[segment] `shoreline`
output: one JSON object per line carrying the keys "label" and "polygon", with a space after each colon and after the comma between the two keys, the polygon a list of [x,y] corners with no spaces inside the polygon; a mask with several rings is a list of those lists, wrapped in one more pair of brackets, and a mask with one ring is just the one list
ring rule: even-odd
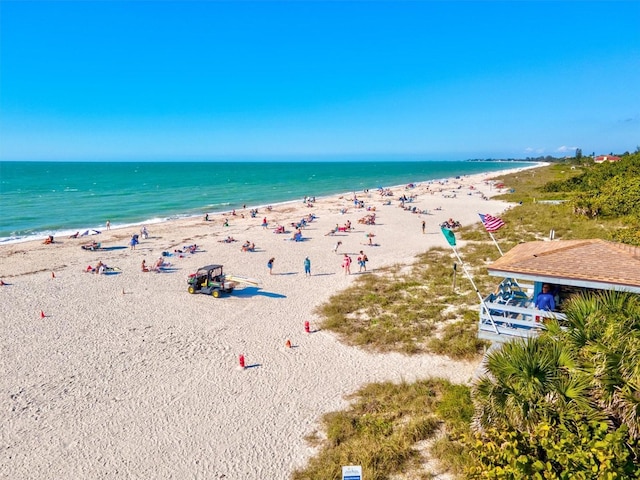
{"label": "shoreline", "polygon": [[[317,198],[312,208],[295,201],[266,212],[261,208],[256,218],[231,217],[229,228],[221,224],[226,213],[214,213],[212,223],[194,217],[149,225],[150,236],[133,250],[126,243],[137,227],[113,229],[98,236],[76,239],[62,238],[49,246],[36,241],[0,245],[1,344],[7,372],[0,380],[0,389],[9,403],[0,415],[5,429],[0,464],[0,475],[24,478],[187,478],[286,478],[316,453],[303,439],[317,428],[322,414],[347,407],[345,397],[366,383],[440,377],[459,383],[470,383],[477,363],[459,362],[433,355],[376,354],[344,345],[332,333],[319,330],[321,320],[313,310],[336,292],[347,288],[360,273],[345,275],[340,266],[344,252],[355,258],[362,249],[370,259],[367,270],[374,272],[388,265],[413,263],[416,255],[436,246],[447,246],[438,224],[450,217],[467,224],[479,222],[478,212],[498,215],[512,204],[490,198],[500,192],[488,188],[486,180],[528,167],[448,179],[447,191],[458,189],[457,198],[447,198],[423,184],[409,191],[397,186],[392,197],[358,194],[373,210],[355,209],[347,194]],[[220,298],[187,293],[187,276],[201,266],[220,262],[227,273],[260,280],[260,287],[241,288]],[[140,271],[140,261],[154,262],[164,251],[172,265],[160,273]],[[292,223],[311,213],[318,217],[302,229],[303,242],[292,241]],[[86,267],[99,261],[120,269],[109,276],[85,273]],[[399,194],[418,195],[409,205],[427,213],[412,213],[398,207]],[[85,252],[79,245],[98,237],[107,250]],[[329,230],[350,220],[354,230],[327,236]],[[357,220],[375,212],[376,225],[361,224]],[[195,254],[174,252],[190,244],[200,245]],[[256,242],[256,252],[241,252],[245,240]],[[304,277],[303,260],[311,258],[311,277]],[[276,258],[272,276],[265,265],[270,257]],[[290,233],[283,235],[272,232],[278,223]],[[246,369],[239,368],[239,354],[245,355]],[[237,243],[219,242],[228,236],[236,237]],[[332,250],[337,241],[343,242],[337,254]],[[269,228],[260,226],[266,215]],[[367,244],[373,232],[375,245]]]}
{"label": "shoreline", "polygon": [[[111,224],[111,230],[138,228],[144,225],[155,225],[170,222],[186,220],[194,220],[202,217],[208,213],[212,216],[221,216],[230,215],[233,209],[217,210],[208,212],[204,210],[199,214],[176,214],[166,217],[151,217],[143,221],[120,224]],[[64,229],[44,231],[33,235],[16,238],[6,237],[0,240],[0,246],[33,241],[42,241],[50,235],[57,237],[68,237],[76,232],[93,231],[99,231],[103,234],[106,230],[105,224],[101,223],[94,226],[84,227],[80,229]],[[521,167],[490,172],[484,172],[473,174],[459,175],[462,178],[479,175],[499,175],[506,171],[518,171],[541,167],[548,164],[544,162],[531,162],[531,166]],[[276,208],[295,204],[300,199],[291,199],[276,202],[247,206],[245,210],[257,209],[262,211],[269,206]],[[432,184],[456,179],[452,176],[444,178],[421,180],[408,183],[413,183],[417,186]],[[350,195],[358,192],[350,191],[332,193],[315,197],[319,200],[326,200],[334,197]],[[406,184],[400,184],[387,187],[383,187],[396,191],[404,188]],[[90,237],[95,235],[87,235]]]}

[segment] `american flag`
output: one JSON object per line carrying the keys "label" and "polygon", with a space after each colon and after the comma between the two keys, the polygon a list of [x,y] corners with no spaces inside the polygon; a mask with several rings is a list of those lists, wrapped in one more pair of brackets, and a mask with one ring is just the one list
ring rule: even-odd
{"label": "american flag", "polygon": [[486,230],[491,233],[495,232],[505,225],[504,221],[498,217],[494,217],[488,214],[479,214],[482,222]]}

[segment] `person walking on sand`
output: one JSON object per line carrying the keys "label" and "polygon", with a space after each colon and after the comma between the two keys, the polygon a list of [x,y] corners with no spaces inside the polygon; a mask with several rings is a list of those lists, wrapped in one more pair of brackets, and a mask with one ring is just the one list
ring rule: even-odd
{"label": "person walking on sand", "polygon": [[351,274],[350,267],[352,260],[348,255],[346,252],[344,255],[343,262],[342,266],[346,275],[350,275]]}
{"label": "person walking on sand", "polygon": [[309,257],[307,256],[304,261],[304,266],[305,276],[311,276],[311,263]]}
{"label": "person walking on sand", "polygon": [[359,272],[365,271],[366,273],[366,263],[368,262],[368,258],[366,254],[361,250],[360,255],[357,260],[360,268],[359,267]]}
{"label": "person walking on sand", "polygon": [[339,248],[342,244],[341,240],[340,242],[339,240],[334,246],[332,251],[336,254]]}
{"label": "person walking on sand", "polygon": [[423,219],[422,224],[422,233],[425,234],[426,223]]}
{"label": "person walking on sand", "polygon": [[105,226],[106,224],[106,230],[110,230],[110,220],[107,220]]}
{"label": "person walking on sand", "polygon": [[269,274],[272,275],[272,271],[274,262],[275,262],[275,258],[273,257],[271,258],[270,258],[267,264],[267,266],[269,270]]}

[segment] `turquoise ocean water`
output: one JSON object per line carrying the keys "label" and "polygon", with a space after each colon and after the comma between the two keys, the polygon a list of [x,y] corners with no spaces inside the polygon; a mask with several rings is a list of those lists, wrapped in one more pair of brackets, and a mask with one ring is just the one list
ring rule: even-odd
{"label": "turquoise ocean water", "polygon": [[305,196],[319,196],[423,182],[457,176],[532,165],[515,162],[375,161],[228,162],[0,162],[0,243],[40,238],[50,234],[65,235],[88,229],[102,230],[108,218],[113,227],[159,222],[169,219],[229,211],[234,208],[262,206],[300,200]]}

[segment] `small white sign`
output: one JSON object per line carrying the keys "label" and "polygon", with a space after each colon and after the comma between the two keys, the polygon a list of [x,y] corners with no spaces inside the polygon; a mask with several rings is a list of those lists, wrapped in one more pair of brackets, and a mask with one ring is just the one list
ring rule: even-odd
{"label": "small white sign", "polygon": [[342,466],[342,480],[362,480],[362,466]]}

